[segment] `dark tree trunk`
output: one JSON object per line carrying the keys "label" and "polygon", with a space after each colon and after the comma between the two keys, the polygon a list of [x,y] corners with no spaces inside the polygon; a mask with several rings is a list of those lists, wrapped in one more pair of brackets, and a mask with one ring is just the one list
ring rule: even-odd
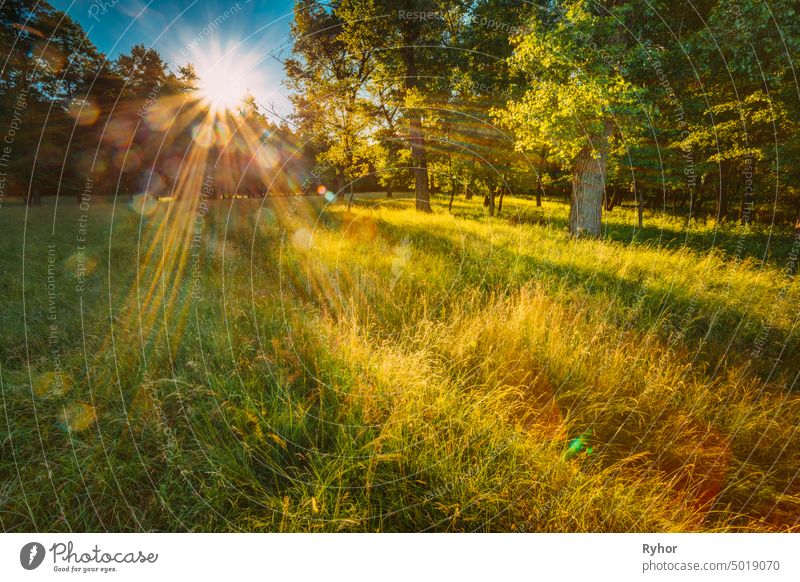
{"label": "dark tree trunk", "polygon": [[637,203],[637,225],[639,229],[643,228],[643,202],[640,198]]}
{"label": "dark tree trunk", "polygon": [[542,190],[543,188],[540,174],[537,174],[537,179],[536,202],[536,206],[541,208],[542,204]]}
{"label": "dark tree trunk", "polygon": [[[638,187],[635,181],[631,186],[631,192],[633,195],[634,203],[636,208],[637,214],[637,227],[642,229],[643,223],[643,208],[644,208],[642,196],[640,196]],[[619,201],[622,202],[622,196],[620,193]]]}
{"label": "dark tree trunk", "polygon": [[[413,171],[415,180],[416,210],[426,212],[431,212],[426,154],[422,125],[421,113],[416,109],[410,109],[407,113],[409,124],[409,137]],[[408,45],[403,48],[403,55],[406,67],[405,87],[407,91],[415,89],[417,85],[417,71],[415,55],[413,46]]]}
{"label": "dark tree trunk", "polygon": [[541,174],[543,170],[547,153],[547,148],[543,146],[540,156],[541,168],[536,171],[537,180],[536,201],[536,206],[541,208],[542,204],[543,184]]}
{"label": "dark tree trunk", "polygon": [[723,183],[720,188],[718,200],[718,205],[716,218],[718,222],[725,222],[727,219],[729,203],[728,202],[728,185]]}
{"label": "dark tree trunk", "polygon": [[682,210],[686,207],[690,197],[690,190],[687,189],[683,195],[678,199],[678,207]]}
{"label": "dark tree trunk", "polygon": [[29,193],[28,202],[28,206],[39,206],[42,204],[41,197],[41,193],[37,184],[33,183],[35,184],[31,184]]}
{"label": "dark tree trunk", "polygon": [[733,165],[729,162],[724,164],[724,169],[721,173],[721,181],[719,185],[719,189],[717,199],[717,207],[716,218],[717,222],[723,222],[727,221],[729,210],[729,197],[731,186],[731,178],[733,174]]}
{"label": "dark tree trunk", "polygon": [[609,189],[611,194],[607,196],[605,208],[606,211],[612,211],[621,201],[622,197],[621,190],[618,186],[615,185],[605,191],[609,194]]}
{"label": "dark tree trunk", "polygon": [[393,190],[391,185],[388,185],[386,189],[386,197],[388,198],[392,198],[393,196]]}
{"label": "dark tree trunk", "polygon": [[689,213],[690,217],[698,217],[702,211],[703,205],[704,204],[703,193],[704,187],[710,178],[706,174],[700,181],[699,185],[696,189],[695,197],[690,200],[690,204]]}
{"label": "dark tree trunk", "polygon": [[448,152],[448,169],[450,185],[451,195],[449,207],[451,210],[454,196],[457,188],[457,184],[455,178],[453,174],[452,165],[452,155]]}
{"label": "dark tree trunk", "polygon": [[490,216],[495,216],[495,189],[490,186],[488,192],[484,198],[484,205],[488,210]]}
{"label": "dark tree trunk", "polygon": [[755,207],[752,192],[752,188],[746,184],[744,184],[744,189],[742,193],[739,211],[739,221],[741,225],[752,223]]}
{"label": "dark tree trunk", "polygon": [[612,127],[610,122],[606,122],[603,135],[595,137],[590,145],[583,148],[575,158],[572,185],[572,197],[569,218],[569,232],[576,237],[586,236],[591,237],[599,237],[601,233],[602,215],[609,138],[611,134]]}
{"label": "dark tree trunk", "polygon": [[354,196],[354,187],[352,179],[349,184],[349,194],[347,210],[349,211],[352,207]]}
{"label": "dark tree trunk", "polygon": [[465,200],[471,200],[473,197],[473,193],[469,186],[470,186],[470,182],[468,180],[464,185],[465,196]]}

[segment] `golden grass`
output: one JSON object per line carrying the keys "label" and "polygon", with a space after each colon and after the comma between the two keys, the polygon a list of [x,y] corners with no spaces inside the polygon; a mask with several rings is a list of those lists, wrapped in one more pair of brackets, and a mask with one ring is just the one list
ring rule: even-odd
{"label": "golden grass", "polygon": [[[686,246],[627,230],[631,216],[610,216],[608,239],[572,241],[559,226],[566,210],[553,202],[542,210],[512,198],[500,218],[484,217],[476,205],[458,201],[453,216],[441,210],[421,217],[405,201],[343,208],[259,208],[250,200],[220,203],[207,215],[195,266],[187,241],[170,237],[170,221],[160,210],[145,217],[117,208],[114,220],[102,205],[93,210],[94,230],[87,252],[93,268],[82,297],[73,290],[71,208],[60,209],[58,232],[57,332],[66,382],[54,379],[46,294],[47,209],[33,209],[27,232],[24,318],[20,261],[12,259],[21,224],[2,215],[5,279],[2,365],[3,507],[0,523],[5,530],[61,530],[476,531],[795,531],[800,513],[797,374],[800,370],[797,314],[800,286],[782,273],[780,251],[762,265],[752,258],[761,252],[757,235],[746,233],[748,258],[731,250],[742,233],[726,225],[713,251],[700,244],[716,225],[692,225],[701,240]],[[678,220],[649,218],[654,232],[680,232]]]}

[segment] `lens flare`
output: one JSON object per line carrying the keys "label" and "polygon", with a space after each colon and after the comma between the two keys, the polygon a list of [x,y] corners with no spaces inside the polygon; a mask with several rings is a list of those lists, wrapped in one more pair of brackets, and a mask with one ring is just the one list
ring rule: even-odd
{"label": "lens flare", "polygon": [[225,48],[213,43],[195,52],[190,59],[194,64],[198,76],[197,91],[198,98],[207,105],[213,113],[224,113],[238,110],[250,93],[262,95],[269,93],[261,74],[260,59],[257,53],[243,52],[239,46],[234,46]]}

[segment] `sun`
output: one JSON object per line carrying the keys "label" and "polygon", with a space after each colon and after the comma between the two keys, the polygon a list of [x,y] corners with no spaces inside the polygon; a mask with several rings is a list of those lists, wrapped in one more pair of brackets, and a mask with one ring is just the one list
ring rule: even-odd
{"label": "sun", "polygon": [[237,110],[248,95],[264,94],[266,82],[261,61],[262,57],[256,50],[246,50],[241,43],[224,47],[213,41],[203,46],[194,48],[189,62],[193,64],[198,77],[196,94],[199,100],[207,105],[212,112],[221,114]]}
{"label": "sun", "polygon": [[234,68],[228,67],[222,63],[218,63],[206,70],[198,71],[198,93],[201,99],[208,103],[213,110],[232,110],[239,106],[249,92],[246,75]]}

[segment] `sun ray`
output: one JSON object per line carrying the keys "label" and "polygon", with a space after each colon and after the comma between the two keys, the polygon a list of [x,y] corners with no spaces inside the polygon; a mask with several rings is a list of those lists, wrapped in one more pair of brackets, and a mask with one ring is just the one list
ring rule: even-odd
{"label": "sun ray", "polygon": [[260,71],[260,58],[254,53],[244,52],[236,45],[224,48],[214,42],[201,51],[197,50],[192,54],[192,61],[198,76],[197,95],[201,103],[208,107],[211,113],[218,117],[223,117],[227,112],[238,111],[247,95],[256,92],[260,94],[269,93]]}

